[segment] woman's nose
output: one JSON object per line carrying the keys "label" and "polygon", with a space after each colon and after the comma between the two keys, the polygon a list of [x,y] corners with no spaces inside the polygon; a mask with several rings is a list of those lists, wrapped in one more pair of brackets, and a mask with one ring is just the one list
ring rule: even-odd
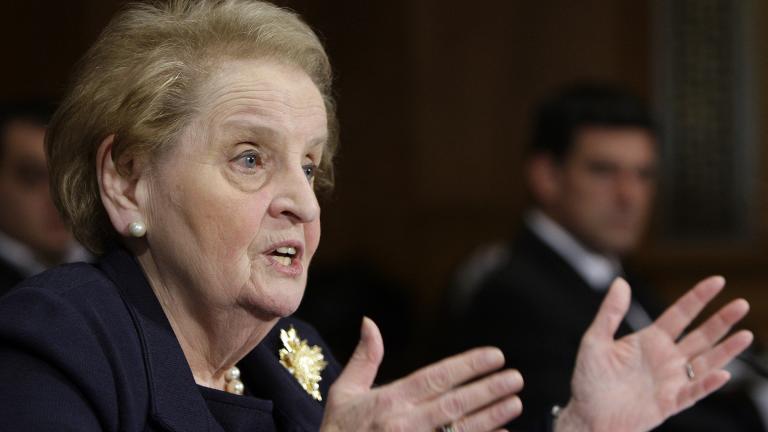
{"label": "woman's nose", "polygon": [[270,212],[272,217],[287,217],[296,222],[307,223],[319,218],[320,209],[318,201],[312,184],[305,174],[303,168],[299,167],[298,169],[287,170],[275,179],[277,184],[275,185],[276,193],[273,201],[270,206]]}

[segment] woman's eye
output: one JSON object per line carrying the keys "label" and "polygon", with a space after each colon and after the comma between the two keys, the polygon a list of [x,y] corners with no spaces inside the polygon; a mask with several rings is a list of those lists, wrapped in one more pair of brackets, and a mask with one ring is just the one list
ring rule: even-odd
{"label": "woman's eye", "polygon": [[312,181],[316,175],[317,167],[315,164],[307,164],[302,167],[305,175],[306,176],[308,180]]}
{"label": "woman's eye", "polygon": [[235,161],[236,164],[245,169],[252,170],[256,168],[262,164],[261,156],[255,153],[246,153],[238,157]]}

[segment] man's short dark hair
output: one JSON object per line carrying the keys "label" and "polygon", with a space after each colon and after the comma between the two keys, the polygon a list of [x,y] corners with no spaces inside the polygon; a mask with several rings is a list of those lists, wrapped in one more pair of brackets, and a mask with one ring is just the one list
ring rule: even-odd
{"label": "man's short dark hair", "polygon": [[633,127],[646,129],[656,137],[656,126],[646,105],[642,100],[623,89],[617,86],[602,84],[583,83],[574,84],[564,88],[553,97],[541,105],[534,121],[531,149],[531,153],[549,153],[557,160],[564,160],[572,148],[573,142],[580,129],[591,126],[602,127]]}

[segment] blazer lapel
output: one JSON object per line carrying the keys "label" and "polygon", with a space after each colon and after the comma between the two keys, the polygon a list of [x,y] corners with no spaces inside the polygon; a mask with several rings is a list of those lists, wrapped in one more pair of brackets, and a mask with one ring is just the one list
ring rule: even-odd
{"label": "blazer lapel", "polygon": [[136,259],[127,251],[120,248],[108,253],[100,262],[101,268],[118,287],[132,317],[143,346],[144,360],[150,394],[150,413],[153,418],[167,429],[182,432],[222,431],[211,415],[204,400],[198,389],[191,371],[181,348],[169,322]]}

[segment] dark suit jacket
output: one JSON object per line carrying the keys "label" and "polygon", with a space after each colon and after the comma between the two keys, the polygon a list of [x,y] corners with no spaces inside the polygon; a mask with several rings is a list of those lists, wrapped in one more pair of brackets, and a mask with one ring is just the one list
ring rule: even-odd
{"label": "dark suit jacket", "polygon": [[[530,431],[541,428],[554,404],[564,405],[569,400],[571,377],[581,337],[593,320],[604,295],[592,289],[564,259],[525,227],[509,248],[508,258],[484,279],[470,306],[468,314],[462,322],[465,330],[463,339],[465,347],[488,344],[500,347],[505,353],[507,366],[519,369],[526,381],[521,395],[524,406],[523,415],[510,426]],[[707,400],[667,422],[662,428],[669,431],[760,431],[759,418],[743,393],[726,396],[726,402]],[[642,283],[628,275],[634,298],[654,318],[660,311]],[[626,324],[622,324],[617,337],[632,332]]]}
{"label": "dark suit jacket", "polygon": [[197,386],[179,344],[161,307],[135,259],[126,250],[118,249],[108,254],[95,266],[80,263],[59,267],[27,280],[0,301],[0,429],[13,431],[224,431],[258,430],[317,431],[322,418],[323,404],[310,397],[278,362],[279,330],[293,325],[300,336],[311,345],[320,345],[329,364],[323,372],[321,391],[325,399],[330,384],[340,372],[340,367],[313,328],[295,319],[281,319],[271,333],[239,364],[246,389],[253,397],[242,397]]}

